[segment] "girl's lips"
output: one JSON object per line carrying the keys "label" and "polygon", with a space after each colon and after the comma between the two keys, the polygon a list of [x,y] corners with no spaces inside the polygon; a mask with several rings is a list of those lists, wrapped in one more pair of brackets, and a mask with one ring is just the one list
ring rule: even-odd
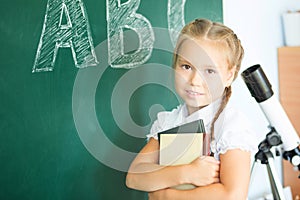
{"label": "girl's lips", "polygon": [[190,96],[199,96],[204,94],[202,93],[190,90],[186,90],[186,93]]}

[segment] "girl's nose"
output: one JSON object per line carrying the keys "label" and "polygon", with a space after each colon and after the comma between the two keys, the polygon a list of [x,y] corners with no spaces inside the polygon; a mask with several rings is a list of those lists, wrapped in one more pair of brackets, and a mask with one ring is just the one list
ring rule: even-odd
{"label": "girl's nose", "polygon": [[190,81],[191,85],[196,86],[202,86],[204,83],[205,82],[202,75],[201,74],[198,70],[193,70],[193,71],[190,77]]}

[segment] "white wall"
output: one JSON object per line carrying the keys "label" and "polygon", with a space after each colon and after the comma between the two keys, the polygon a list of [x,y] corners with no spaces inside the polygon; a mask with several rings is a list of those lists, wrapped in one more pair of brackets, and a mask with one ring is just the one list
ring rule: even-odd
{"label": "white wall", "polygon": [[[224,24],[233,29],[241,40],[245,50],[245,56],[242,65],[241,72],[247,68],[255,64],[260,64],[273,87],[273,91],[278,99],[278,75],[277,52],[277,48],[284,45],[284,37],[281,15],[288,10],[300,10],[300,0],[249,0],[245,1],[235,0],[223,0],[223,4]],[[265,134],[268,133],[268,124],[267,120],[255,99],[251,97],[250,93],[247,88],[240,75],[233,85],[233,91],[232,102],[243,110],[253,122],[260,142],[265,138]],[[250,186],[250,190],[249,195],[250,199],[256,199],[263,196],[268,193],[271,193],[267,173],[265,166],[257,163],[255,166],[255,170],[252,176],[253,181]],[[280,180],[282,180],[282,173],[280,158],[276,158],[276,166],[279,173]]]}

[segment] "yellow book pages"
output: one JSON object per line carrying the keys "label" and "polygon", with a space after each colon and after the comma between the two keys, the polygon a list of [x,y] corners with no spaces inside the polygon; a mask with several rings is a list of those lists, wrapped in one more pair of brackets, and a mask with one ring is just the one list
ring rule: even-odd
{"label": "yellow book pages", "polygon": [[[167,166],[174,165],[187,164],[191,162],[203,154],[203,133],[186,133],[182,134],[160,134],[160,151],[159,164]],[[196,188],[195,186],[190,184],[181,185],[174,187],[177,189],[183,190]]]}

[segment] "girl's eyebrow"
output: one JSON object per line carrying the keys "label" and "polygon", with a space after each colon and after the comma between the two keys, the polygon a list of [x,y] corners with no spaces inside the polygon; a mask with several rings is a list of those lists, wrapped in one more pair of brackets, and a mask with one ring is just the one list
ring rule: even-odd
{"label": "girl's eyebrow", "polygon": [[191,66],[195,66],[189,62],[189,61],[185,59],[181,56],[178,57],[179,62],[183,62],[186,63]]}
{"label": "girl's eyebrow", "polygon": [[213,65],[203,65],[203,67],[214,69],[217,69],[217,67]]}

